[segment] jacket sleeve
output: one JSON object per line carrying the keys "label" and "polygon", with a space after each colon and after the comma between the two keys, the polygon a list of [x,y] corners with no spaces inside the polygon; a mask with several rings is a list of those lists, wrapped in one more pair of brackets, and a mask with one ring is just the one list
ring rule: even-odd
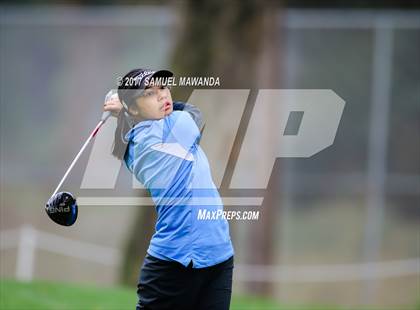
{"label": "jacket sleeve", "polygon": [[183,111],[188,112],[196,124],[200,132],[202,132],[204,128],[205,124],[201,111],[195,106],[191,104],[178,101],[173,103],[173,107],[175,111]]}
{"label": "jacket sleeve", "polygon": [[162,141],[165,144],[176,144],[186,151],[185,152],[189,153],[195,149],[199,140],[201,135],[197,126],[193,119],[189,113],[184,111],[176,111],[171,114],[171,116],[165,119],[163,128]]}
{"label": "jacket sleeve", "polygon": [[189,186],[193,176],[191,172],[194,165],[195,158],[194,156],[197,150],[197,144],[200,134],[196,125],[189,113],[181,111],[175,111],[168,117],[159,121],[154,122],[149,128],[145,128],[142,133],[144,136],[134,140],[134,150],[132,155],[135,159],[133,164],[136,177],[149,191],[156,205],[177,205],[192,195]]}

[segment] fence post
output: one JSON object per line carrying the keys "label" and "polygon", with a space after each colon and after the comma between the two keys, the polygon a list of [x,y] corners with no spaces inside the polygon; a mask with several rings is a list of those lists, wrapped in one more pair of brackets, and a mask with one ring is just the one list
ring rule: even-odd
{"label": "fence post", "polygon": [[[368,161],[367,172],[367,210],[365,226],[364,255],[365,262],[373,262],[380,259],[380,253],[383,235],[384,218],[386,199],[386,188],[385,184],[387,175],[387,157],[389,122],[389,113],[391,102],[392,66],[393,44],[393,24],[387,19],[380,19],[375,23],[374,32],[372,101],[370,113]],[[378,279],[374,278],[366,280],[362,296],[362,300],[364,304],[372,303],[376,298],[378,283]],[[376,275],[377,269],[373,267],[369,271]]]}
{"label": "fence post", "polygon": [[17,256],[16,271],[16,278],[21,281],[31,281],[33,277],[33,269],[34,265],[35,253],[37,238],[36,233],[38,232],[31,226],[23,226],[20,231]]}

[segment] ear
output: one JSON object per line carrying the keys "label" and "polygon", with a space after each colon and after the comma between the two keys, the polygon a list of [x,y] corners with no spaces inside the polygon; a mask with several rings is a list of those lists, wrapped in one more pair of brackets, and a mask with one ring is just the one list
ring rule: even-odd
{"label": "ear", "polygon": [[137,104],[133,104],[129,106],[128,109],[129,114],[133,116],[137,116],[139,113],[138,109],[136,105]]}

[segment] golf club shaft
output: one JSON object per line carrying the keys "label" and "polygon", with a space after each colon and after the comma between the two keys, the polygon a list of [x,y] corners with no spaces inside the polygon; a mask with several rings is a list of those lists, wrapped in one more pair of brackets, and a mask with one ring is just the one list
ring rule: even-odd
{"label": "golf club shaft", "polygon": [[89,143],[95,136],[101,127],[106,121],[110,115],[112,113],[108,112],[104,112],[102,116],[100,121],[93,130],[74,159],[64,175],[57,187],[52,195],[53,196],[56,194],[65,180],[75,164]]}

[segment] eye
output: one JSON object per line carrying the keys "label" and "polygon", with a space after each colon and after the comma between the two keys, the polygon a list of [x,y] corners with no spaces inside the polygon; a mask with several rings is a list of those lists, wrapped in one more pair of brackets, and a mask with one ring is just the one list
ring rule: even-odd
{"label": "eye", "polygon": [[152,91],[145,91],[143,94],[144,97],[148,97],[152,96],[154,92]]}

